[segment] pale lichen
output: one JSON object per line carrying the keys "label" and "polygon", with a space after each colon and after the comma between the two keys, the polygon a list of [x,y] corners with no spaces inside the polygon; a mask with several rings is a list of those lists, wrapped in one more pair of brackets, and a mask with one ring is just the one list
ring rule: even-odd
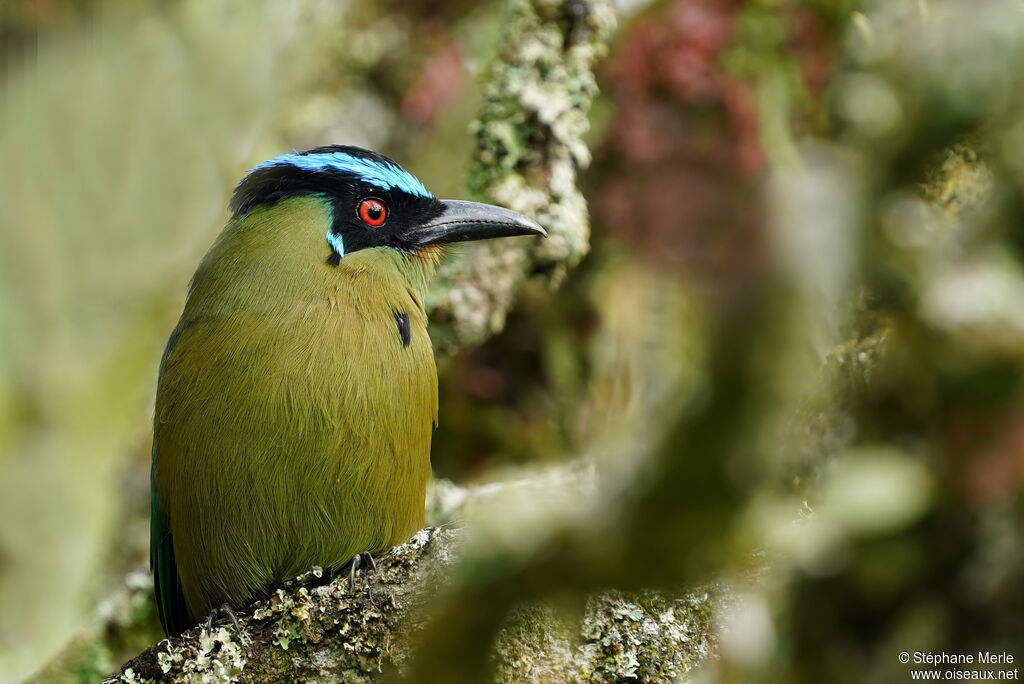
{"label": "pale lichen", "polygon": [[610,591],[588,599],[582,622],[572,620],[548,605],[536,604],[516,611],[500,632],[492,657],[498,682],[544,682],[567,681],[616,682],[628,679],[645,682],[673,682],[711,654],[713,645],[710,626],[709,608],[711,601],[706,593],[674,597],[652,591],[633,594]]}
{"label": "pale lichen", "polygon": [[[353,587],[346,571],[329,583],[319,567],[291,581],[266,600],[238,613],[242,634],[222,625],[210,630],[196,628],[179,637],[166,639],[129,662],[109,683],[184,682],[191,684],[226,684],[230,682],[371,682],[408,671],[418,636],[430,619],[424,608],[439,592],[458,582],[459,573],[451,572],[466,538],[463,530],[444,527],[422,529],[408,542],[377,559],[378,573],[357,571]],[[661,682],[685,672],[710,651],[708,601],[705,596],[676,598],[653,592],[630,595],[610,592],[591,597],[583,617],[563,614],[557,607],[541,602],[517,611],[507,622],[491,652],[498,681],[614,681],[631,675]],[[497,495],[500,484],[486,485],[482,493],[470,490],[466,499]],[[518,480],[511,487],[527,486]]]}
{"label": "pale lichen", "polygon": [[502,328],[520,284],[531,271],[544,272],[554,286],[589,250],[589,220],[585,201],[577,185],[577,170],[588,165],[591,157],[583,138],[589,127],[588,114],[597,90],[593,67],[604,54],[616,20],[611,0],[514,0],[509,3],[497,59],[491,65],[484,84],[484,104],[472,130],[478,142],[468,185],[472,196],[502,205],[536,218],[549,232],[546,240],[497,241],[468,246],[444,264],[426,303],[436,312],[433,339],[442,348],[473,345]]}
{"label": "pale lichen", "polygon": [[377,561],[379,572],[356,571],[354,586],[349,586],[348,572],[325,584],[324,573],[319,567],[289,582],[263,602],[237,614],[243,631],[239,635],[226,626],[213,629],[196,628],[179,637],[166,639],[128,663],[121,673],[107,682],[187,682],[191,684],[226,684],[230,682],[373,681],[387,668],[396,667],[420,623],[408,616],[430,597],[430,586],[440,583],[440,571],[453,556],[449,549],[456,541],[458,531],[427,528]]}
{"label": "pale lichen", "polygon": [[630,679],[646,682],[673,682],[710,655],[713,647],[709,608],[711,603],[707,592],[675,597],[657,592],[649,591],[636,594],[608,592],[589,599],[581,631],[584,641],[578,648],[574,659],[575,673],[588,681],[613,682]]}

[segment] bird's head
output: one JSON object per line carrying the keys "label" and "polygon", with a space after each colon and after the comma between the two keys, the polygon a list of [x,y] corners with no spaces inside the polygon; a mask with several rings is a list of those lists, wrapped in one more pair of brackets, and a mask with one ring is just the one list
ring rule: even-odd
{"label": "bird's head", "polygon": [[334,301],[340,289],[352,296],[400,286],[422,295],[439,259],[441,244],[506,236],[545,235],[543,228],[531,219],[500,207],[464,201],[436,199],[415,176],[381,154],[355,147],[328,146],[272,158],[255,166],[238,184],[228,205],[233,215],[199,267],[191,284],[189,309],[202,316],[216,311],[289,310],[295,302]]}
{"label": "bird's head", "polygon": [[256,165],[238,184],[231,199],[230,208],[236,221],[258,209],[269,209],[291,198],[304,197],[314,199],[325,208],[327,223],[317,241],[319,261],[336,268],[362,251],[374,249],[358,262],[389,249],[413,256],[435,251],[434,245],[500,237],[547,234],[540,225],[521,214],[499,207],[474,202],[436,199],[417,178],[383,155],[355,146],[326,146],[298,153],[281,155]]}
{"label": "bird's head", "polygon": [[191,284],[189,309],[202,316],[214,311],[285,310],[296,301],[332,301],[340,287],[354,295],[396,285],[399,279],[421,295],[439,260],[440,244],[499,237],[547,234],[535,221],[512,211],[484,204],[435,198],[417,178],[383,155],[353,146],[328,146],[276,157],[256,165],[238,184],[229,203],[232,217],[200,265]]}

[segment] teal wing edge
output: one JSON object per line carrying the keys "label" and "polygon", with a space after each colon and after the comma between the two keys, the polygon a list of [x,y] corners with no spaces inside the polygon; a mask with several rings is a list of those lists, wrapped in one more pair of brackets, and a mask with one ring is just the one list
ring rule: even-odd
{"label": "teal wing edge", "polygon": [[[154,590],[160,623],[167,636],[174,636],[186,630],[194,624],[189,614],[178,573],[170,524],[161,504],[156,481],[156,467],[159,446],[154,436],[152,451],[151,486],[151,512],[150,565],[154,580]],[[184,328],[179,327],[172,333],[161,361],[157,383],[159,393],[166,364]]]}
{"label": "teal wing edge", "polygon": [[167,636],[175,636],[192,626],[193,622],[188,611],[178,575],[170,526],[163,512],[154,486],[151,493],[151,531],[150,564],[154,579],[155,596],[161,625]]}

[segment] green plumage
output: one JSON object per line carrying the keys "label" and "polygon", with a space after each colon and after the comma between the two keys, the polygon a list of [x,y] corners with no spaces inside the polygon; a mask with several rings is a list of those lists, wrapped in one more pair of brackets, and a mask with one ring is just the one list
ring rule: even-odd
{"label": "green plumage", "polygon": [[[323,236],[331,223],[331,205],[314,194],[260,206],[228,224],[195,273],[183,315],[165,351],[155,410],[151,557],[162,624],[170,635],[182,631],[225,602],[240,608],[314,565],[340,567],[359,552],[379,553],[405,540],[423,525],[425,487],[430,471],[430,440],[438,404],[436,373],[422,300],[437,261],[435,246],[411,252],[385,247],[362,248],[329,265]],[[410,335],[405,347],[395,316],[407,313]]]}
{"label": "green plumage", "polygon": [[229,206],[234,214],[196,271],[181,319],[170,338],[161,365],[154,420],[152,487],[151,562],[161,623],[168,635],[178,634],[224,604],[240,609],[315,565],[338,569],[361,552],[379,553],[405,541],[423,525],[425,488],[430,470],[430,441],[438,406],[436,373],[422,300],[439,258],[439,244],[546,233],[535,221],[507,209],[465,201],[436,199],[409,173],[379,153],[348,146],[329,146],[280,155],[256,166],[236,187]]}

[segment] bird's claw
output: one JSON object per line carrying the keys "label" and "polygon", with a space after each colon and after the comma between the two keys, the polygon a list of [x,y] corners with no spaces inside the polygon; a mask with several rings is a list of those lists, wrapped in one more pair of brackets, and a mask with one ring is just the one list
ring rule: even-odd
{"label": "bird's claw", "polygon": [[374,559],[369,552],[364,552],[355,555],[350,562],[349,577],[349,590],[355,587],[355,572],[360,569],[364,562],[368,562],[369,567],[366,569],[372,569],[375,575],[379,572]]}
{"label": "bird's claw", "polygon": [[356,554],[350,562],[350,567],[348,581],[350,591],[354,588],[355,580],[355,573],[358,568],[360,564],[361,554]]}
{"label": "bird's claw", "polygon": [[225,603],[218,608],[212,609],[207,618],[204,626],[206,631],[211,631],[218,615],[227,617],[230,621],[236,632],[241,638],[244,643],[248,640],[242,628],[239,619],[229,604]]}

